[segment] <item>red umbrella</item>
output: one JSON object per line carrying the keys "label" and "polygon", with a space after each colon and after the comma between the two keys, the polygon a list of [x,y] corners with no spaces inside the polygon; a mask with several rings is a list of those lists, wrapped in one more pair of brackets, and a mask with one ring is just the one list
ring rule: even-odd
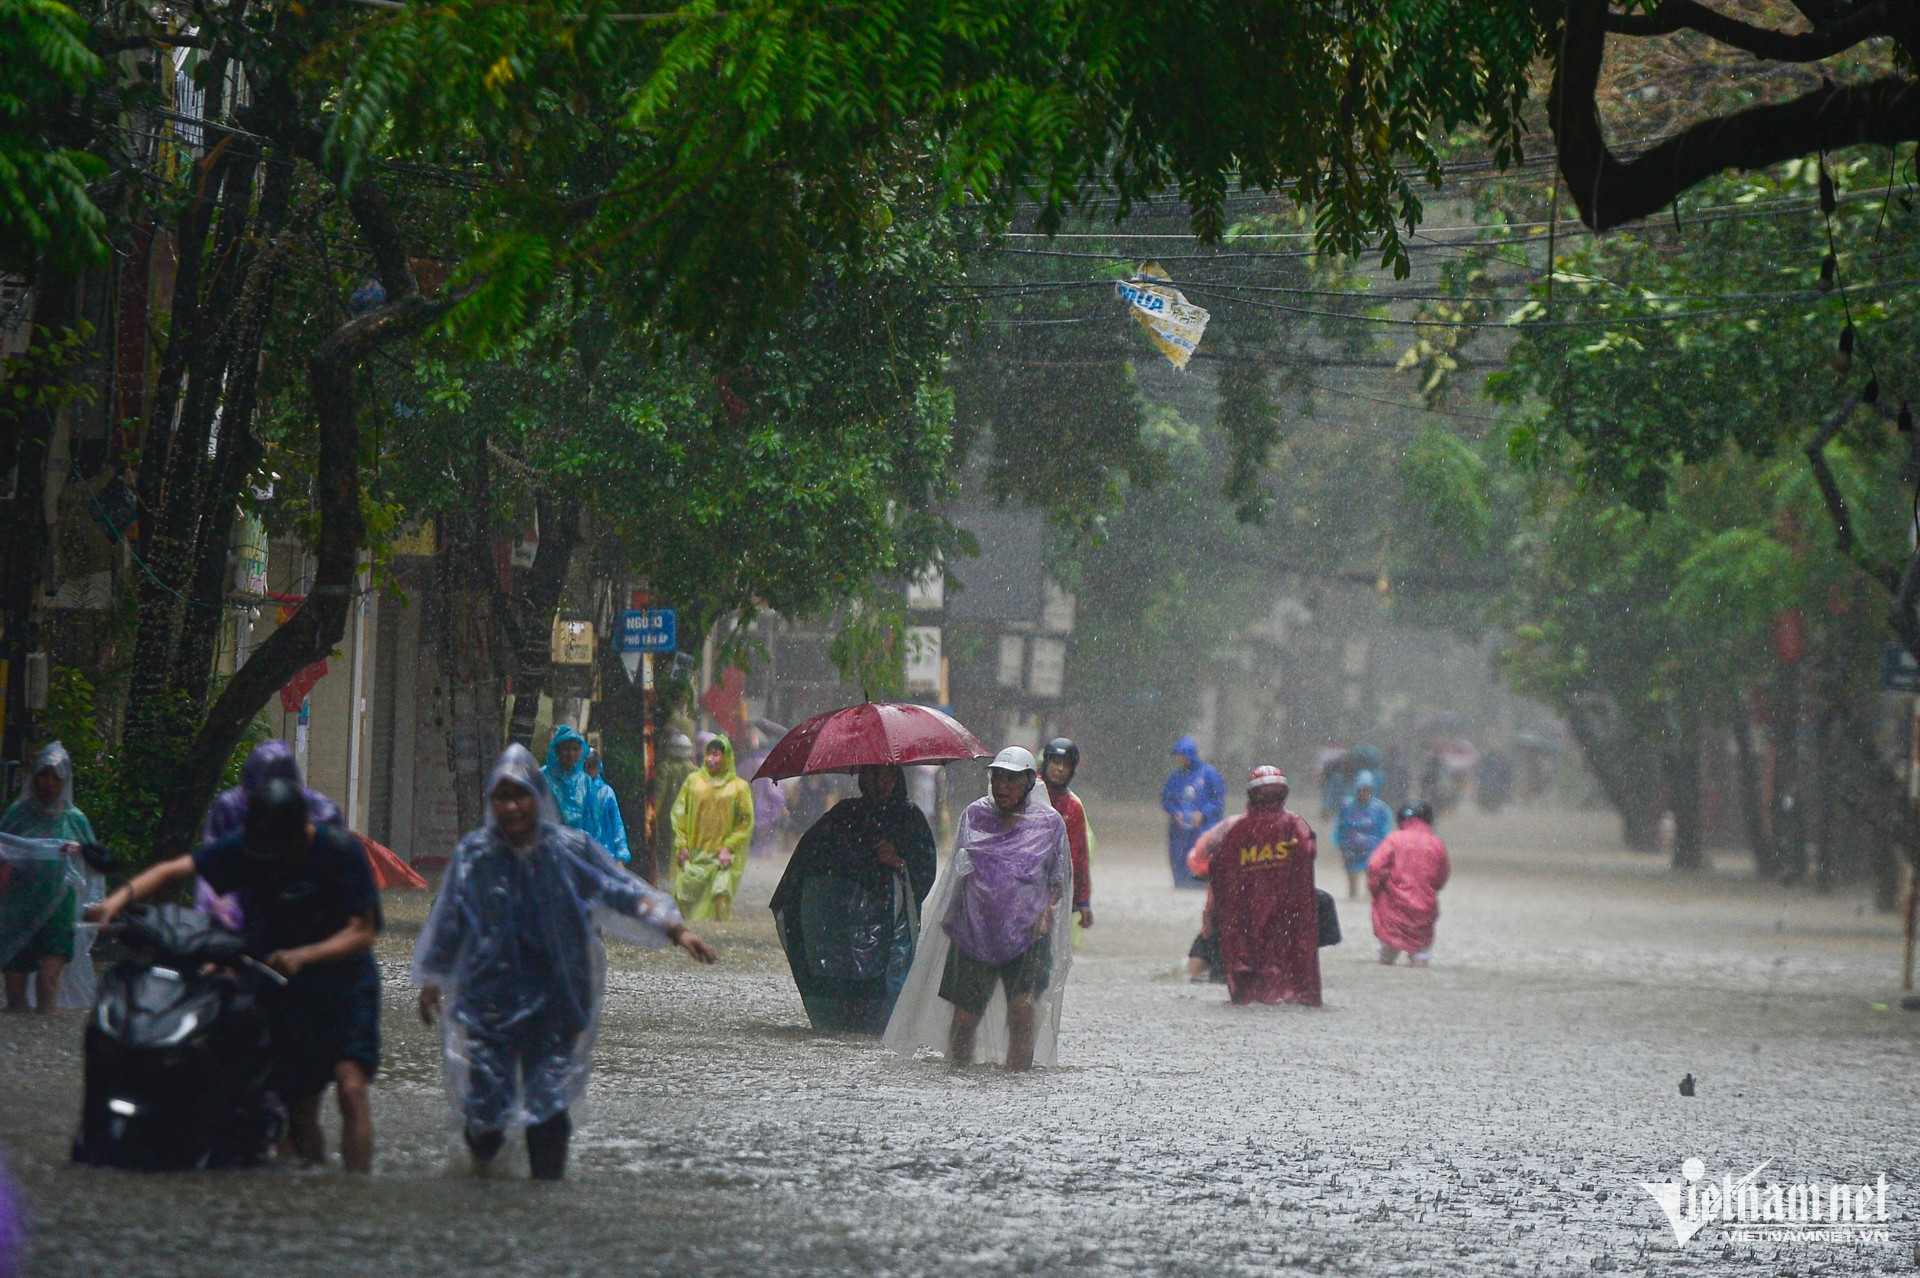
{"label": "red umbrella", "polygon": [[787,732],[769,753],[752,779],[774,779],[825,772],[850,772],[869,764],[933,764],[991,757],[975,737],[954,718],[932,707],[909,703],[863,703],[810,718]]}

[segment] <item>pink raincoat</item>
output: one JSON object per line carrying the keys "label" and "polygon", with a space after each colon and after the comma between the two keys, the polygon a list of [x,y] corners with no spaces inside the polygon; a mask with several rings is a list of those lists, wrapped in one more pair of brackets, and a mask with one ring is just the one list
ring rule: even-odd
{"label": "pink raincoat", "polygon": [[1412,955],[1431,948],[1439,910],[1437,895],[1449,879],[1450,869],[1446,846],[1425,821],[1410,818],[1375,848],[1367,870],[1374,934],[1384,945]]}

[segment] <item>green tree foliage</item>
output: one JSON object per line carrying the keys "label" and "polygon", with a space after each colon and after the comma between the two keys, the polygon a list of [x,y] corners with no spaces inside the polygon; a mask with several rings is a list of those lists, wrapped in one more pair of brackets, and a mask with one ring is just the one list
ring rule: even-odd
{"label": "green tree foliage", "polygon": [[73,139],[74,122],[66,118],[66,102],[102,73],[102,60],[88,47],[86,24],[77,13],[57,0],[0,0],[0,94],[0,270],[34,276],[45,265],[69,269],[97,262],[106,256],[105,217],[89,193],[87,184],[105,173],[105,165]]}
{"label": "green tree foliage", "polygon": [[1415,174],[1438,175],[1434,141],[1462,123],[1484,124],[1500,159],[1515,155],[1530,65],[1554,38],[1555,5],[1535,0],[1468,6],[1413,0],[1374,6],[1364,22],[1345,9],[1279,1],[1196,9],[1125,3],[851,6],[813,2],[726,8],[703,2],[635,19],[600,5],[458,3],[411,8],[359,26],[339,49],[347,64],[331,139],[350,169],[379,153],[473,158],[493,175],[467,224],[475,246],[464,277],[473,289],[454,321],[480,333],[499,333],[534,314],[558,273],[599,268],[645,284],[630,301],[674,330],[710,339],[767,324],[800,295],[813,251],[857,252],[871,224],[873,175],[898,148],[926,149],[934,183],[950,202],[982,202],[1004,214],[1019,197],[1037,199],[1046,230],[1095,190],[1116,193],[1120,212],[1152,193],[1177,189],[1206,239],[1225,231],[1224,197],[1235,186],[1287,192],[1313,211],[1325,246],[1349,254],[1379,243],[1390,261],[1405,265],[1399,234],[1420,216]]}
{"label": "green tree foliage", "polygon": [[[1748,732],[1756,705],[1792,703],[1807,691],[1824,751],[1865,787],[1854,797],[1869,812],[1888,812],[1890,778],[1871,747],[1871,701],[1887,586],[1908,554],[1909,500],[1902,480],[1911,440],[1895,429],[1890,401],[1907,396],[1904,352],[1920,334],[1900,249],[1913,217],[1870,158],[1835,157],[1831,171],[1867,190],[1822,212],[1819,169],[1810,163],[1708,184],[1680,208],[1681,232],[1654,227],[1576,243],[1514,314],[1518,335],[1490,389],[1515,412],[1502,463],[1481,474],[1439,470],[1420,490],[1437,519],[1485,494],[1495,509],[1523,497],[1518,535],[1499,546],[1511,584],[1501,606],[1514,638],[1503,659],[1516,688],[1551,703],[1567,716],[1634,842],[1648,841],[1661,803],[1690,820],[1685,794],[1709,731]],[[1804,620],[1811,646],[1804,677],[1775,659],[1771,629],[1788,612]],[[1487,279],[1519,266],[1497,249],[1479,257],[1453,281]],[[1828,501],[1803,450],[1818,439],[1839,505]],[[1838,335],[1851,324],[1855,356],[1838,360]],[[1857,407],[1870,382],[1886,414]],[[1834,535],[1843,512],[1848,544]]]}

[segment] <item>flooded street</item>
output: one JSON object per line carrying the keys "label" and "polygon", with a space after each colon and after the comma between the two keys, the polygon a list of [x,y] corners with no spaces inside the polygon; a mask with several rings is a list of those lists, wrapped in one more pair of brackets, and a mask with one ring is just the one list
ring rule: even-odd
{"label": "flooded street", "polygon": [[[674,952],[613,954],[606,1024],[567,1182],[529,1185],[521,1168],[478,1182],[452,1154],[436,1039],[414,1017],[404,962],[425,896],[391,896],[383,943],[385,1066],[375,1085],[376,1175],[362,1182],[333,1171],[141,1176],[71,1167],[65,1159],[79,1100],[78,1014],[0,1021],[0,1143],[35,1216],[28,1272],[41,1275],[1166,1273],[1911,1273],[1920,1255],[1920,1074],[1914,1070],[1920,1015],[1898,1011],[1898,926],[1852,894],[1827,898],[1751,884],[1736,853],[1702,880],[1677,880],[1653,859],[1613,851],[1610,816],[1465,815],[1441,827],[1456,854],[1431,971],[1377,965],[1363,902],[1340,902],[1345,943],[1322,953],[1327,1007],[1239,1009],[1180,974],[1202,897],[1170,889],[1158,825],[1097,804],[1096,923],[1072,969],[1058,1066],[1021,1078],[895,1061],[873,1042],[810,1034],[764,909],[778,866],[752,865],[738,922],[703,930],[722,947],[721,966],[701,970]],[[1887,1182],[1890,1244],[1733,1243],[1715,1226],[1682,1247],[1640,1181],[1675,1181],[1691,1156],[1715,1179],[1774,1160],[1762,1179]],[[1344,893],[1337,859],[1321,852],[1320,885]]]}

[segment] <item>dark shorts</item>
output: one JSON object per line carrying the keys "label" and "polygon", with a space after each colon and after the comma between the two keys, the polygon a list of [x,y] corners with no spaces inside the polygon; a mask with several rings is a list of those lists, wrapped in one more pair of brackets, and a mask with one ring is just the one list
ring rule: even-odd
{"label": "dark shorts", "polygon": [[938,994],[959,1009],[977,1016],[983,1013],[992,998],[996,982],[1004,984],[1009,999],[1023,995],[1037,995],[1045,991],[1050,983],[1052,959],[1050,939],[1041,938],[1020,955],[1004,964],[991,965],[965,955],[956,947],[950,947]]}
{"label": "dark shorts", "polygon": [[319,1094],[334,1081],[334,1066],[341,1061],[356,1061],[372,1078],[380,1064],[379,1021],[381,990],[378,966],[369,958],[307,969],[286,988],[273,990],[265,997],[271,1025],[273,1067],[269,1083],[285,1102]]}
{"label": "dark shorts", "polygon": [[1196,936],[1189,950],[1188,958],[1202,960],[1208,965],[1210,982],[1215,983],[1225,983],[1225,973],[1218,938],[1202,934]]}
{"label": "dark shorts", "polygon": [[50,957],[71,961],[76,949],[77,904],[75,893],[68,891],[62,904],[54,910],[53,915],[5,962],[3,970],[11,975],[36,972],[42,959]]}

